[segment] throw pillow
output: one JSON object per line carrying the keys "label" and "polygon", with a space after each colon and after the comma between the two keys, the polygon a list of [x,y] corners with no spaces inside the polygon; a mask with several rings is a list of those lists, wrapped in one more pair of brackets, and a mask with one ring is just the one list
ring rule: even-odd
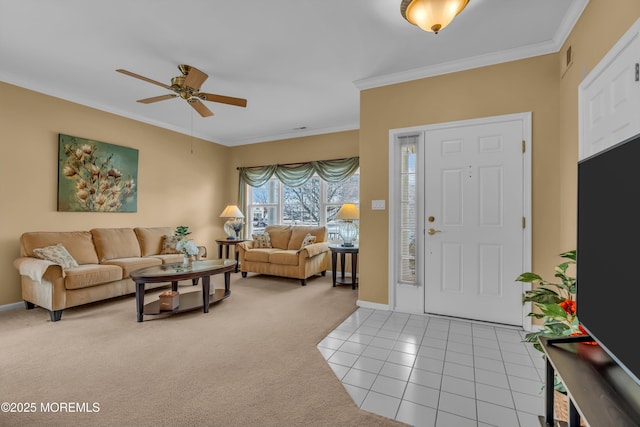
{"label": "throw pillow", "polygon": [[269,232],[263,232],[265,233],[257,234],[252,234],[253,243],[253,247],[256,248],[272,248],[272,244],[271,244]]}
{"label": "throw pillow", "polygon": [[303,240],[303,241],[301,245],[301,249],[316,242],[316,236],[312,235],[309,233],[307,233]]}
{"label": "throw pillow", "polygon": [[170,235],[165,235],[163,239],[161,254],[179,254],[180,252],[176,249],[176,245],[182,237],[178,236]]}
{"label": "throw pillow", "polygon": [[65,269],[77,267],[79,266],[75,259],[74,259],[63,245],[60,243],[55,245],[49,246],[42,248],[37,248],[33,250],[37,257],[41,259],[48,260],[55,263],[61,265]]}

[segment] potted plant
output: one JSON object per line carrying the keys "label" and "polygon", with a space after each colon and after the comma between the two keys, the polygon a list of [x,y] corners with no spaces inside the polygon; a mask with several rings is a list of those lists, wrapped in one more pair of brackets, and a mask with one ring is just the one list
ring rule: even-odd
{"label": "potted plant", "polygon": [[184,226],[180,225],[182,226],[177,226],[175,231],[174,234],[175,236],[179,237],[184,238],[188,235],[192,233],[188,230],[189,228],[188,226]]}
{"label": "potted plant", "polygon": [[530,312],[527,316],[544,320],[542,329],[527,334],[524,341],[532,343],[537,350],[543,351],[538,341],[538,336],[551,337],[559,337],[577,335],[582,335],[586,333],[582,328],[577,317],[575,296],[576,290],[576,279],[566,274],[569,267],[576,264],[576,251],[572,250],[558,255],[566,260],[555,267],[555,277],[559,279],[560,283],[555,283],[547,281],[537,274],[529,272],[521,274],[515,281],[537,284],[538,286],[525,292],[525,302],[532,302],[541,312]]}
{"label": "potted plant", "polygon": [[[571,276],[567,272],[571,266],[576,265],[576,249],[558,255],[566,260],[555,267],[555,277],[559,279],[559,283],[550,282],[544,279],[540,275],[530,272],[522,273],[515,281],[536,284],[538,286],[525,292],[525,301],[532,302],[541,312],[530,312],[528,316],[538,319],[543,319],[542,329],[526,334],[524,341],[532,343],[537,350],[544,352],[537,338],[541,336],[550,338],[572,336],[585,335],[586,332],[581,325],[576,314],[576,278]],[[556,375],[553,387],[556,391],[555,406],[556,418],[562,421],[567,421],[567,404],[566,391],[563,384]]]}
{"label": "potted plant", "polygon": [[180,238],[176,244],[176,250],[183,254],[183,265],[188,265],[192,262],[194,257],[198,254],[199,250],[195,243],[192,241],[187,239],[187,236],[191,233],[188,226],[184,226],[180,225],[182,226],[177,226],[174,235]]}

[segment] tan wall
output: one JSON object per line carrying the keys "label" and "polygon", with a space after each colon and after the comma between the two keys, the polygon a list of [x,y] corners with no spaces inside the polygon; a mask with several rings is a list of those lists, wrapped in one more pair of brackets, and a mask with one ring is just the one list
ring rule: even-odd
{"label": "tan wall", "polygon": [[590,71],[619,38],[640,15],[640,3],[635,0],[616,1],[615,7],[605,0],[591,0],[569,39],[575,55],[573,65],[561,80],[560,53],[363,91],[361,97],[360,157],[361,167],[360,300],[384,304],[388,303],[388,236],[388,211],[371,211],[370,206],[372,199],[388,199],[388,133],[390,129],[529,111],[533,113],[532,185],[533,189],[533,270],[551,278],[560,253],[575,248],[576,167],[578,148],[578,115],[577,88],[583,77],[583,70]]}
{"label": "tan wall", "polygon": [[[0,305],[21,301],[20,278],[12,263],[19,253],[19,236],[26,231],[85,230],[98,227],[168,226],[189,225],[195,241],[208,247],[210,256],[217,256],[215,239],[225,235],[222,229],[225,220],[217,217],[233,193],[232,179],[226,172],[230,149],[223,146],[152,126],[0,82],[0,233]],[[139,149],[138,194],[138,211],[134,213],[81,213],[57,212],[57,181],[58,133],[66,134]]]}
{"label": "tan wall", "polygon": [[325,160],[358,156],[359,131],[355,130],[311,136],[288,139],[236,147],[232,148],[230,166],[237,177],[236,167],[244,167],[301,162],[315,160]]}

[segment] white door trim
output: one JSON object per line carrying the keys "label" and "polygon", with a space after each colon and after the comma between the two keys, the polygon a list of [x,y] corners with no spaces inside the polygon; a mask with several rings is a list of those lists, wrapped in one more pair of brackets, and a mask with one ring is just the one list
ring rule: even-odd
{"label": "white door trim", "polygon": [[[398,271],[398,253],[397,240],[394,232],[400,218],[399,205],[395,199],[397,192],[393,191],[398,185],[399,169],[399,152],[396,141],[399,136],[410,134],[420,135],[420,143],[424,142],[424,133],[431,130],[452,128],[510,121],[521,121],[523,133],[522,137],[526,147],[523,156],[523,213],[526,223],[523,242],[523,260],[524,271],[530,271],[532,252],[531,248],[532,236],[531,178],[532,116],[530,112],[496,116],[396,129],[389,130],[389,218],[388,229],[389,245],[388,262],[389,270],[388,281],[389,285],[388,292],[389,306],[390,310],[414,313],[424,313],[424,262],[418,254],[422,254],[425,243],[424,234],[424,224],[420,225],[417,235],[419,236],[416,249],[416,261],[421,263],[417,265],[418,275],[416,286],[397,283]],[[424,218],[424,204],[423,171],[422,156],[418,154],[418,189],[417,193],[419,210],[417,218]],[[525,303],[522,311],[523,323],[524,330],[531,330],[531,318],[527,316],[531,309],[531,303]],[[524,290],[530,289],[529,284],[524,284]]]}
{"label": "white door trim", "polygon": [[[608,70],[615,65],[618,60],[625,52],[640,36],[640,18],[638,18],[625,33],[605,55],[578,86],[578,94],[579,134],[578,136],[579,148],[579,161],[622,141],[627,138],[623,137],[616,139],[613,138],[613,132],[607,135],[603,135],[605,139],[596,146],[590,145],[589,141],[592,135],[588,126],[590,122],[589,115],[591,112],[589,106],[588,92],[592,87],[600,85],[601,81]],[[630,137],[640,132],[640,126],[636,121],[631,128],[627,130],[626,137]],[[600,112],[604,115],[600,120],[610,120],[612,112],[608,110]],[[606,91],[612,90],[607,87]],[[635,51],[632,55],[638,54]]]}

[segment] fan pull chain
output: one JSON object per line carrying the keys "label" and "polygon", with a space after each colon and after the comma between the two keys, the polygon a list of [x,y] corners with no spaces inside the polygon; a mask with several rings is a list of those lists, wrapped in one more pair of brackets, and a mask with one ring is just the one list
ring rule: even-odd
{"label": "fan pull chain", "polygon": [[193,111],[191,111],[190,114],[190,123],[191,131],[190,148],[190,154],[194,155],[193,154]]}

